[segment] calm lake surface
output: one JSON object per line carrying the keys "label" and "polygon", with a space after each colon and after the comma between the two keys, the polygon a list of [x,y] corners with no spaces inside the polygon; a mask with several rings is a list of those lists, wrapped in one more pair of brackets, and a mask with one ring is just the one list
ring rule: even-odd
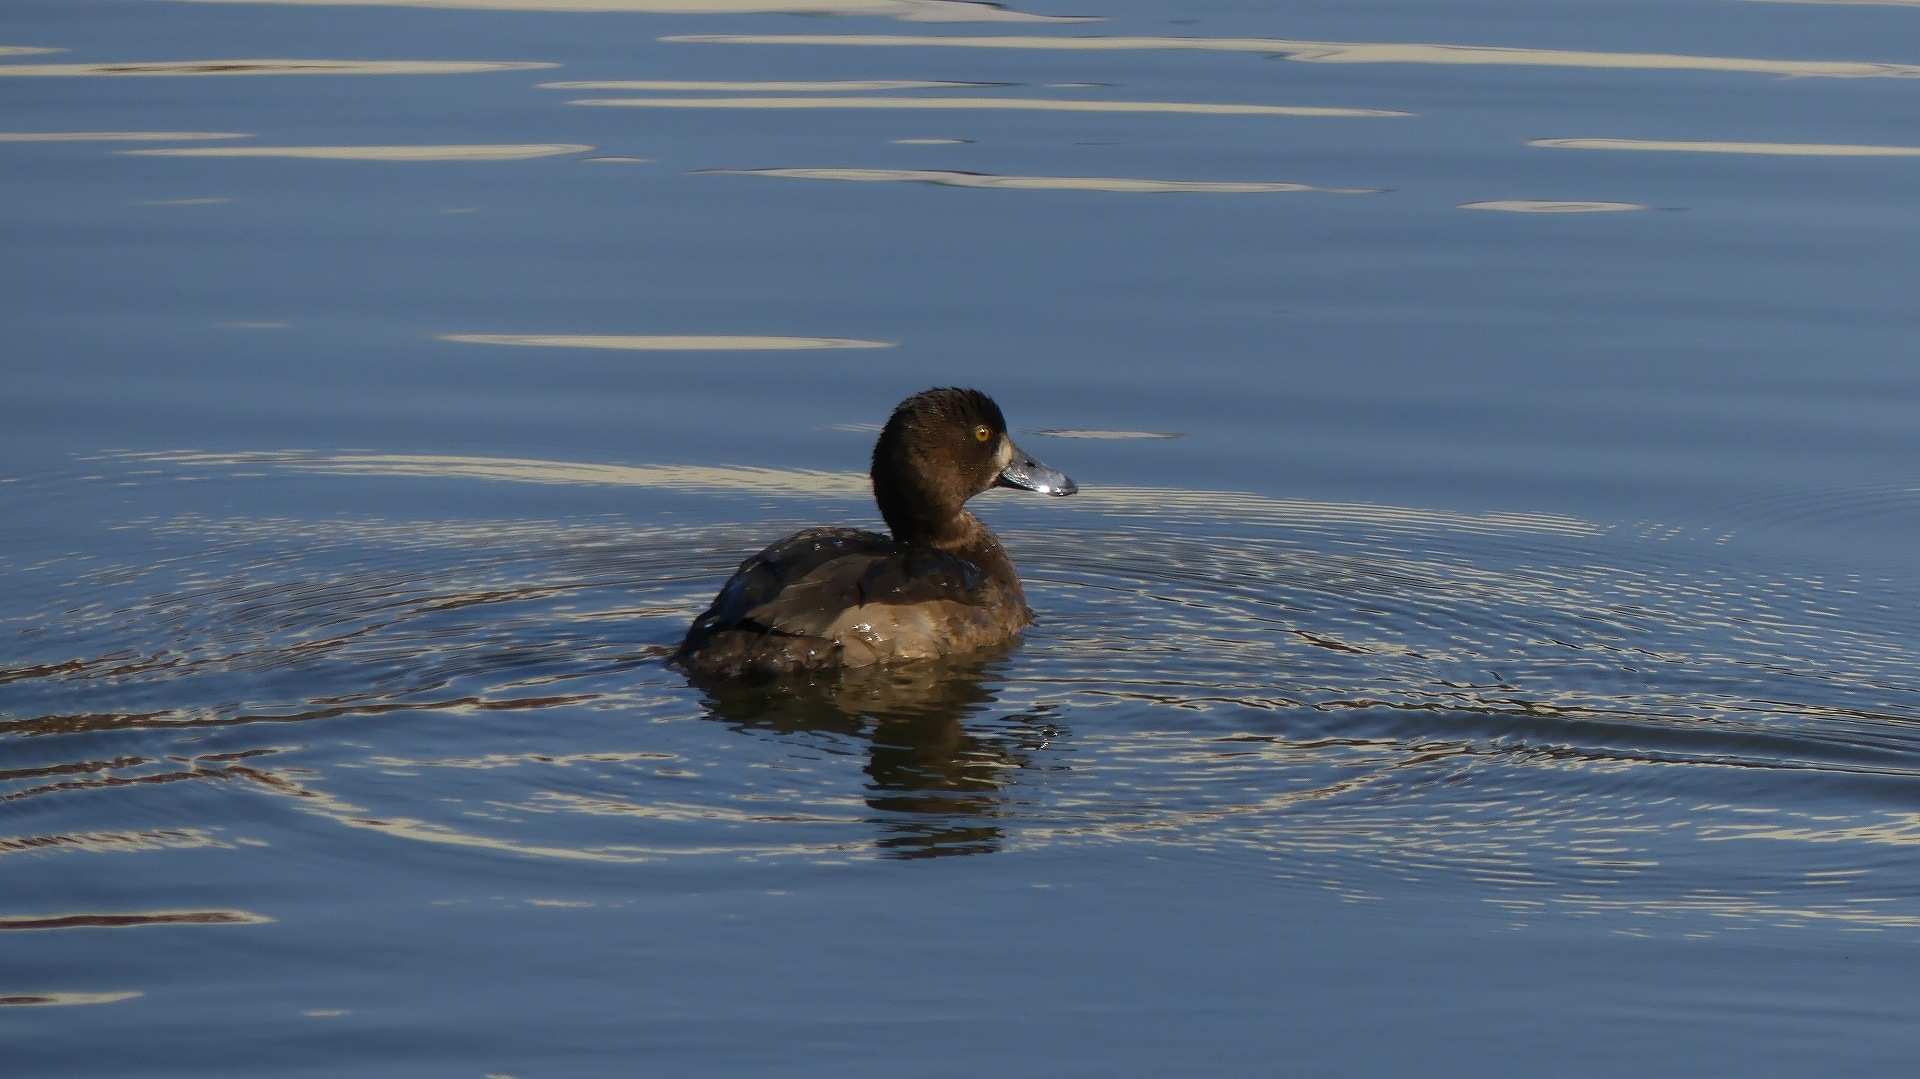
{"label": "calm lake surface", "polygon": [[[1920,4],[1723,0],[1332,4],[1097,0],[429,0],[347,3],[3,0],[0,13],[0,1072],[37,1076],[1909,1075],[1920,1065],[1920,272]],[[1071,500],[992,492],[975,503],[1020,564],[1039,622],[1006,653],[801,687],[703,693],[662,660],[740,558],[807,523],[877,524],[863,474],[875,427],[907,393],[951,383],[995,394],[1023,445],[1082,484]]]}

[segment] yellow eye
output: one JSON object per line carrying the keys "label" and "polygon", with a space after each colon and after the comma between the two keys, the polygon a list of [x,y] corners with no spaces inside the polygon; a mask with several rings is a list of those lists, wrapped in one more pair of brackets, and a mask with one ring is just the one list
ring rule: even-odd
{"label": "yellow eye", "polygon": [[986,425],[981,425],[974,428],[973,435],[977,441],[985,442],[989,440],[991,436],[991,429]]}

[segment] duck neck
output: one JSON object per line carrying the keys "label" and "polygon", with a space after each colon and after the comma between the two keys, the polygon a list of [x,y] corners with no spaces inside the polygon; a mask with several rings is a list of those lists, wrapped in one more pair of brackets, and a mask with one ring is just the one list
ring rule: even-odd
{"label": "duck neck", "polygon": [[998,579],[1017,580],[1017,575],[997,538],[982,521],[965,508],[966,499],[973,493],[958,486],[929,482],[927,476],[946,474],[935,463],[915,458],[896,425],[891,422],[876,444],[870,476],[875,500],[894,540],[901,545],[931,547],[962,557]]}
{"label": "duck neck", "polygon": [[991,579],[1010,587],[1015,595],[1024,599],[1015,567],[995,534],[978,517],[963,509],[949,523],[948,529],[936,540],[920,542],[957,556],[978,567]]}
{"label": "duck neck", "polygon": [[[983,522],[960,504],[947,504],[929,492],[905,492],[894,490],[879,499],[882,512],[895,541],[903,545],[931,547],[957,555],[979,566],[993,576],[1007,579],[1015,576],[1011,562],[997,538]],[[876,493],[881,494],[881,485],[876,484]]]}

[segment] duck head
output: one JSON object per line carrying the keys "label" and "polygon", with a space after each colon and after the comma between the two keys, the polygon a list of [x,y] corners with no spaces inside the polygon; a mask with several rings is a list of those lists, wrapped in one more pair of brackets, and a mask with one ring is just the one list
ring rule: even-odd
{"label": "duck head", "polygon": [[1062,497],[1078,491],[1072,480],[1018,448],[1009,437],[1002,412],[990,397],[973,389],[938,388],[916,394],[897,405],[875,444],[870,475],[878,508],[897,542],[950,546],[972,530],[962,505],[971,497],[995,486],[1013,487]]}

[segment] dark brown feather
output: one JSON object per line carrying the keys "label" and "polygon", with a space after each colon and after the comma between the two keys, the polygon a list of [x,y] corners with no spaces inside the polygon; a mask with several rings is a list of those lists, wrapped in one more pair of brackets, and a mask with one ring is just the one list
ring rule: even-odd
{"label": "dark brown feather", "polygon": [[875,498],[893,536],[846,528],[817,528],[795,533],[746,560],[689,630],[673,661],[697,677],[733,679],[875,665],[974,651],[1011,640],[1032,619],[1015,568],[992,532],[963,506],[969,498],[993,486],[1015,453],[998,406],[978,390],[936,389],[913,395],[896,408],[875,444],[871,471]]}

